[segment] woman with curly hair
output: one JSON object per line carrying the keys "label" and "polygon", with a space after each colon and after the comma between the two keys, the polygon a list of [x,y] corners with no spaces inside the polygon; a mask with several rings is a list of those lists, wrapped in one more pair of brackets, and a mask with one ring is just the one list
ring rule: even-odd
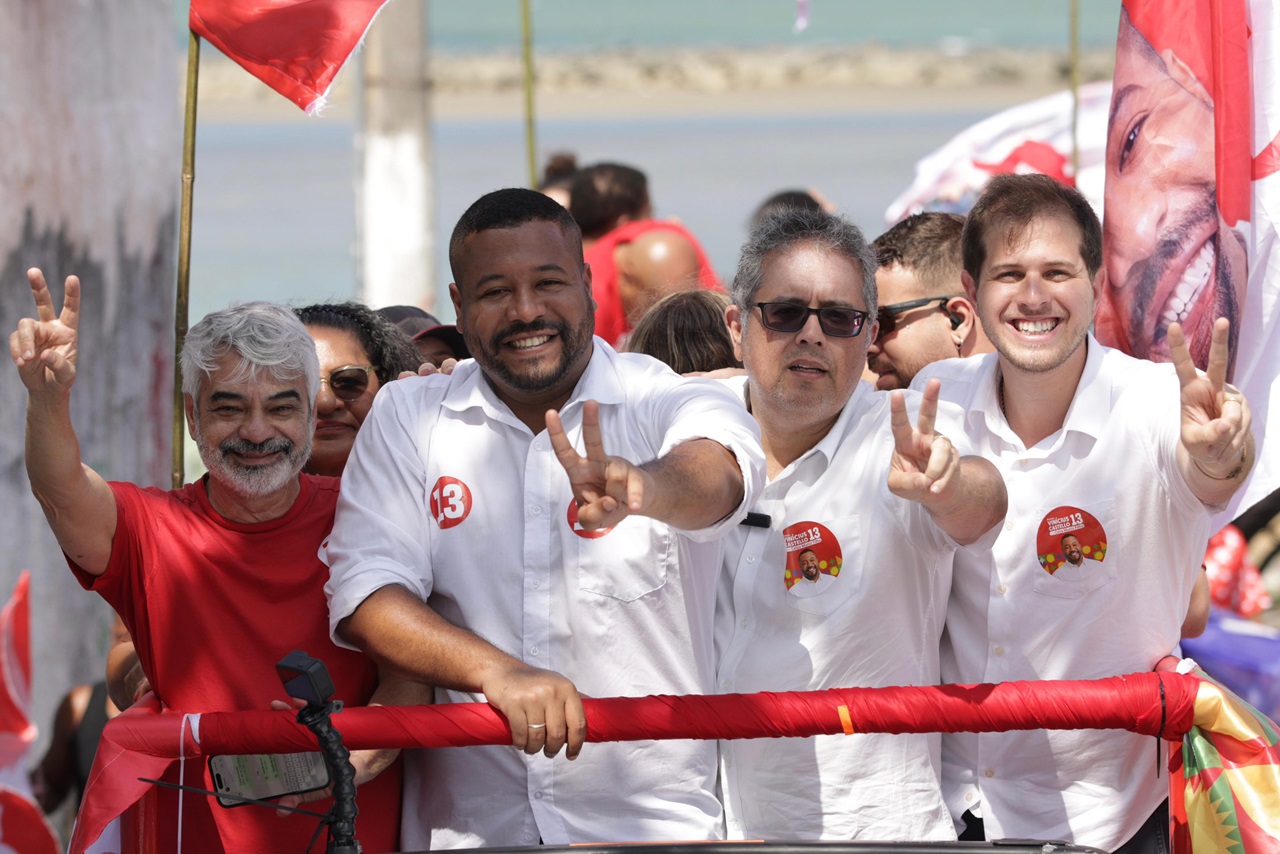
{"label": "woman with curly hair", "polygon": [[366,306],[353,302],[316,304],[294,309],[315,341],[320,367],[321,384],[316,403],[316,419],[312,454],[303,471],[317,475],[340,476],[355,440],[355,436],[369,411],[375,394],[382,385],[397,378],[402,371],[416,371],[421,359],[415,346],[397,326]]}

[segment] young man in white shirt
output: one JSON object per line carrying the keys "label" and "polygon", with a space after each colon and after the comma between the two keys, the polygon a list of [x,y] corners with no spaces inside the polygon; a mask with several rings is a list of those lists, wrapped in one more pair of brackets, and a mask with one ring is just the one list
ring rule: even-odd
{"label": "young man in white shirt", "polygon": [[[938,647],[954,551],[992,529],[1004,515],[1005,491],[994,466],[982,459],[962,456],[934,423],[958,433],[959,412],[938,407],[936,384],[925,393],[880,393],[859,380],[875,330],[875,261],[857,227],[823,212],[789,211],[764,221],[745,246],[725,318],[748,377],[739,388],[761,428],[769,479],[749,524],[737,528],[729,539],[715,622],[721,692],[789,691],[938,683]],[[939,736],[864,734],[722,742],[721,784],[730,837],[771,839],[947,840],[956,838],[939,790]],[[919,411],[915,427],[908,418],[908,407]]]}
{"label": "young man in white shirt", "polygon": [[[1227,320],[1217,319],[1207,374],[1197,373],[1177,324],[1168,327],[1173,366],[1137,360],[1099,345],[1089,332],[1102,282],[1101,225],[1081,194],[1043,175],[994,177],[967,218],[963,239],[964,285],[997,352],[984,357],[935,363],[917,375],[913,388],[941,378],[944,397],[966,410],[965,426],[972,449],[996,463],[1006,480],[1011,511],[991,553],[958,552],[941,661],[946,682],[985,683],[1031,679],[1090,679],[1148,670],[1176,646],[1209,531],[1210,518],[1240,486],[1254,461],[1249,409],[1241,393],[1225,383]],[[944,737],[944,791],[955,818],[972,826],[964,838],[1054,838],[1125,853],[1167,851],[1167,778],[1156,741],[1122,731],[1029,731]]]}
{"label": "young man in white shirt", "polygon": [[437,702],[488,701],[511,722],[513,746],[415,752],[408,757],[402,845],[415,849],[719,838],[724,823],[715,794],[716,750],[711,742],[673,741],[582,746],[586,728],[580,696],[709,693],[713,688],[712,621],[722,535],[746,515],[763,475],[757,428],[729,393],[710,380],[683,380],[649,357],[619,353],[592,336],[594,306],[577,226],[561,206],[540,193],[512,188],[482,196],[460,219],[449,245],[457,323],[474,358],[451,373],[393,383],[378,396],[345,469],[335,528],[327,544],[331,618],[336,638],[361,648],[392,670],[437,686]]}

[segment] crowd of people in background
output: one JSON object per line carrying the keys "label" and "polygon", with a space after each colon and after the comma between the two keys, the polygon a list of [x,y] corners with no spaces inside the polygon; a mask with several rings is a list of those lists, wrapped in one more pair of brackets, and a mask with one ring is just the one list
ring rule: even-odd
{"label": "crowd of people in background", "polygon": [[[1123,732],[1045,732],[587,744],[582,698],[1096,678],[1150,669],[1202,626],[1208,603],[1201,565],[1213,515],[1243,483],[1255,460],[1248,401],[1225,381],[1230,324],[1219,319],[1206,372],[1197,371],[1176,324],[1168,330],[1172,364],[1145,363],[1103,346],[1090,333],[1101,284],[1103,230],[1080,193],[1045,176],[996,176],[968,215],[917,213],[870,240],[815,190],[783,190],[759,205],[731,280],[717,275],[696,237],[675,219],[656,217],[646,175],[632,166],[553,156],[539,189],[490,192],[461,215],[450,241],[452,325],[415,306],[239,304],[192,326],[182,354],[186,417],[208,475],[173,492],[106,480],[81,460],[71,417],[82,283],[70,277],[59,308],[38,269],[28,273],[36,311],[12,332],[9,351],[28,393],[27,473],[77,581],[109,601],[124,624],[103,685],[79,691],[64,711],[97,721],[148,696],[177,712],[264,709],[282,698],[273,664],[292,648],[325,660],[346,705],[488,702],[511,724],[510,746],[354,754],[364,851],[702,839],[837,840],[1059,839],[1131,854],[1168,850],[1167,780],[1148,739]],[[205,797],[161,789],[158,812],[161,849],[177,841],[180,800],[183,852],[305,851],[315,822],[303,816],[220,808]],[[51,809],[72,787],[86,747],[62,732],[39,769],[41,804]]]}

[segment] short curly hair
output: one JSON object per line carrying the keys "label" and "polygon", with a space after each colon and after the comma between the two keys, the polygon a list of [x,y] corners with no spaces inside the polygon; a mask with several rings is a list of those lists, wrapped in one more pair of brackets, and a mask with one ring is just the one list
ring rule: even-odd
{"label": "short curly hair", "polygon": [[348,301],[333,303],[320,303],[294,308],[295,313],[304,325],[351,332],[368,355],[381,384],[394,380],[404,371],[415,372],[423,359],[412,342],[399,327],[363,304]]}

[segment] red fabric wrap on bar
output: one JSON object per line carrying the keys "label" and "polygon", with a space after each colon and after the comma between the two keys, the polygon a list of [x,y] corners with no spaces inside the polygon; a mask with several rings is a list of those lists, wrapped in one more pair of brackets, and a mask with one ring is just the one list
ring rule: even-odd
{"label": "red fabric wrap on bar", "polygon": [[[847,705],[855,731],[889,733],[1023,730],[1028,729],[1123,729],[1177,740],[1191,728],[1197,678],[1173,673],[1142,673],[1093,681],[1015,682],[992,685],[955,685],[743,695],[659,696],[584,700],[588,726],[587,740],[594,742],[676,738],[715,739],[803,736],[844,733],[838,706]],[[412,707],[348,708],[332,718],[349,749],[384,747],[439,747],[510,743],[506,720],[489,705],[476,703]],[[291,711],[253,711],[201,714],[199,746],[188,736],[188,756],[234,753],[290,752],[315,749],[314,736],[294,721]],[[159,756],[176,756],[178,716],[167,714],[156,717],[121,717],[109,725],[110,739],[124,749]],[[1160,683],[1164,684],[1163,712]]]}

